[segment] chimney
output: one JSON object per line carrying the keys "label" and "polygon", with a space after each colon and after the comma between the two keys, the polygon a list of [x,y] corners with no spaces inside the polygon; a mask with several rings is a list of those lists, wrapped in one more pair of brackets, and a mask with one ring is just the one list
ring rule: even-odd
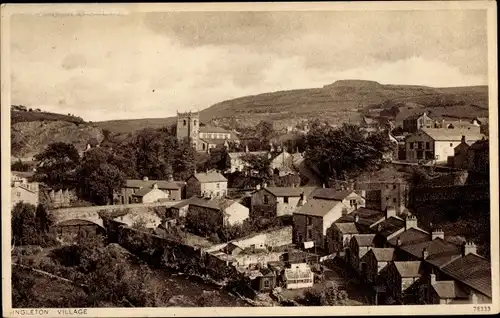
{"label": "chimney", "polygon": [[383,228],[382,224],[378,224],[377,228],[377,232],[381,232],[383,229]]}
{"label": "chimney", "polygon": [[325,188],[325,183],[323,183],[322,187]]}
{"label": "chimney", "polygon": [[307,202],[307,198],[304,192],[302,192],[300,199],[302,205],[303,205]]}
{"label": "chimney", "polygon": [[245,148],[245,152],[248,153],[249,151],[248,145],[246,145]]}
{"label": "chimney", "polygon": [[406,217],[405,224],[405,230],[408,230],[412,228],[417,228],[417,218],[415,216],[409,215]]}
{"label": "chimney", "polygon": [[395,207],[391,206],[388,206],[386,209],[386,219],[389,219],[391,217],[396,217],[396,211]]}
{"label": "chimney", "polygon": [[154,183],[153,185],[153,189],[157,189],[158,187],[157,183]]}
{"label": "chimney", "polygon": [[431,236],[432,240],[436,239],[437,238],[442,238],[440,239],[444,240],[444,231],[437,229],[431,232]]}
{"label": "chimney", "polygon": [[259,184],[256,185],[256,190],[260,190],[261,189],[261,185]]}
{"label": "chimney", "polygon": [[461,139],[461,143],[465,143],[466,141],[465,135],[462,135]]}
{"label": "chimney", "polygon": [[173,176],[172,172],[171,174],[170,172],[167,177],[167,181],[170,182],[174,181]]}
{"label": "chimney", "polygon": [[477,254],[477,249],[476,245],[472,242],[466,242],[463,247],[463,256],[465,256],[469,254]]}
{"label": "chimney", "polygon": [[143,179],[143,181],[148,181],[149,180],[147,176],[144,176]]}
{"label": "chimney", "polygon": [[396,243],[397,246],[401,246],[402,244],[401,238],[399,237],[398,236]]}
{"label": "chimney", "polygon": [[422,253],[422,257],[424,260],[428,258],[428,252],[426,248],[423,248]]}
{"label": "chimney", "polygon": [[206,168],[205,173],[208,174],[209,172],[208,168],[207,170]]}
{"label": "chimney", "polygon": [[354,218],[354,222],[357,223],[359,222],[359,216],[357,213]]}
{"label": "chimney", "polygon": [[436,275],[433,273],[431,273],[430,276],[430,284],[432,285],[436,283]]}
{"label": "chimney", "polygon": [[263,184],[263,188],[267,188],[267,184],[265,181]]}

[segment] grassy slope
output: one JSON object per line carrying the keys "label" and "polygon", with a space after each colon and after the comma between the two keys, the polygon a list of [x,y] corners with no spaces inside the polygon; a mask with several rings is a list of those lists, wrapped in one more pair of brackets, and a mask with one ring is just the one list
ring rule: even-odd
{"label": "grassy slope", "polygon": [[[349,81],[339,81],[321,88],[305,89],[282,91],[242,97],[218,103],[206,109],[202,110],[200,116],[202,121],[207,122],[213,120],[223,124],[233,119],[243,125],[254,125],[263,119],[272,120],[276,123],[278,128],[301,121],[304,118],[317,118],[335,123],[351,121],[358,122],[368,106],[377,107],[387,101],[394,101],[394,103],[414,103],[414,109],[408,109],[402,108],[398,121],[405,116],[413,112],[432,109],[437,115],[446,114],[459,117],[487,116],[487,86],[448,88],[434,88],[422,86],[390,85],[382,85],[375,82],[351,80]],[[102,128],[118,133],[126,133],[146,127],[160,127],[175,123],[175,118],[164,118],[109,121],[96,123]],[[450,105],[446,107],[436,107],[443,101]]]}
{"label": "grassy slope", "polygon": [[79,117],[72,116],[54,113],[46,112],[40,112],[18,111],[11,111],[11,122],[12,124],[20,122],[45,121],[64,121],[79,124],[85,123],[83,119]]}

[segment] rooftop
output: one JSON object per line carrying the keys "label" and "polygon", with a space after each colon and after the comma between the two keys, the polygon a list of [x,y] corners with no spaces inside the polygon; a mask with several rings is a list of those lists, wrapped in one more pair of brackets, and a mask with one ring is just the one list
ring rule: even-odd
{"label": "rooftop", "polygon": [[159,189],[177,189],[181,188],[185,185],[185,181],[176,181],[154,180],[148,180],[128,179],[130,180],[125,180],[125,188],[152,188],[155,183],[156,183]]}
{"label": "rooftop", "polygon": [[210,138],[199,138],[200,140],[209,144],[212,144],[221,145],[225,144],[228,139],[224,139]]}
{"label": "rooftop", "polygon": [[432,286],[435,291],[440,298],[444,299],[467,298],[468,298],[468,296],[463,289],[460,288],[455,282],[456,281],[436,281]]}
{"label": "rooftop", "polygon": [[479,140],[484,136],[476,131],[472,131],[468,129],[464,129],[456,128],[452,129],[444,128],[424,128],[421,130],[435,140],[440,141],[460,141],[462,138],[462,136],[465,136],[467,141],[472,141]]}
{"label": "rooftop", "polygon": [[424,247],[428,251],[428,256],[425,261],[435,266],[440,267],[445,265],[454,259],[461,256],[461,246],[448,242],[440,238],[437,238],[433,240],[419,242],[409,245],[404,245],[399,248],[404,251],[416,257],[421,258]]}
{"label": "rooftop", "polygon": [[206,126],[200,126],[199,128],[199,132],[206,133],[231,133],[231,131],[223,128],[221,127],[210,126],[204,125]]}
{"label": "rooftop", "polygon": [[489,297],[492,297],[492,286],[491,267],[491,263],[485,259],[475,254],[469,254],[450,263],[441,269],[444,273],[470,287]]}
{"label": "rooftop", "polygon": [[382,211],[365,208],[361,207],[349,214],[343,216],[336,221],[336,223],[351,222],[355,222],[355,215],[359,216],[358,223],[365,226],[370,226],[381,219],[385,217],[385,213]]}
{"label": "rooftop", "polygon": [[315,216],[323,217],[337,205],[342,204],[342,203],[338,201],[319,199],[314,198],[309,200],[293,214],[301,214]]}
{"label": "rooftop", "polygon": [[375,258],[378,262],[388,262],[394,260],[395,255],[394,251],[396,251],[392,248],[373,248],[369,251],[374,254]]}
{"label": "rooftop", "polygon": [[339,230],[341,233],[346,234],[357,234],[366,232],[364,230],[364,229],[357,224],[353,222],[347,222],[349,223],[344,222],[342,223],[335,223],[335,225]]}
{"label": "rooftop", "polygon": [[376,225],[376,229],[379,234],[385,237],[389,237],[391,235],[395,233],[399,230],[405,227],[405,221],[397,217],[391,217],[387,219]]}
{"label": "rooftop", "polygon": [[197,198],[191,198],[189,204],[192,205],[197,206],[204,207],[216,210],[224,210],[236,202],[236,201],[224,198],[218,198],[208,199],[196,197]]}
{"label": "rooftop", "polygon": [[221,174],[215,171],[207,171],[209,172],[197,173],[192,176],[198,180],[198,181],[202,183],[219,182],[227,182],[227,179]]}
{"label": "rooftop", "polygon": [[341,201],[345,199],[350,195],[356,191],[352,190],[337,190],[333,188],[321,188],[314,190],[312,193],[312,197],[315,198],[327,200],[332,200]]}
{"label": "rooftop", "polygon": [[315,187],[266,187],[265,190],[266,190],[272,194],[277,197],[300,197],[303,193],[306,197],[310,195],[310,193],[314,191]]}
{"label": "rooftop", "polygon": [[355,239],[359,247],[367,247],[372,245],[375,237],[375,234],[358,234],[353,236],[353,239]]}
{"label": "rooftop", "polygon": [[144,196],[153,190],[153,188],[145,187],[147,188],[142,188],[133,194],[132,196],[138,197],[142,197]]}
{"label": "rooftop", "polygon": [[419,271],[420,273],[420,268],[421,262],[419,261],[394,261],[393,263],[401,277],[404,278],[416,277],[420,276]]}
{"label": "rooftop", "polygon": [[425,243],[431,241],[431,235],[423,230],[416,228],[412,228],[405,231],[393,238],[388,241],[389,245],[396,246],[399,238],[401,242],[401,246],[411,246],[420,244]]}

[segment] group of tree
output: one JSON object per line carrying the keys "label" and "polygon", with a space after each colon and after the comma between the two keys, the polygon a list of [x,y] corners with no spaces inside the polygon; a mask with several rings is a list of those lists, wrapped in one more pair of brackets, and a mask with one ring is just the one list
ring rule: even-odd
{"label": "group of tree", "polygon": [[385,132],[378,132],[369,134],[365,134],[358,125],[345,124],[339,128],[334,128],[329,126],[312,128],[306,137],[305,160],[310,164],[317,167],[320,173],[326,181],[331,178],[340,179],[344,179],[363,170],[376,166],[382,162],[383,156],[390,148],[390,144]]}
{"label": "group of tree", "polygon": [[74,145],[61,142],[56,142],[49,145],[43,152],[36,156],[37,168],[34,179],[54,188],[69,188],[76,189],[79,197],[94,204],[100,205],[112,203],[114,193],[122,187],[125,179],[134,179],[146,177],[152,180],[166,180],[171,173],[175,180],[184,180],[192,174],[195,169],[224,169],[227,165],[227,153],[214,151],[211,155],[198,154],[187,141],[178,141],[171,129],[167,127],[162,129],[145,129],[140,131],[131,139],[110,147],[95,147],[85,151],[81,158]]}

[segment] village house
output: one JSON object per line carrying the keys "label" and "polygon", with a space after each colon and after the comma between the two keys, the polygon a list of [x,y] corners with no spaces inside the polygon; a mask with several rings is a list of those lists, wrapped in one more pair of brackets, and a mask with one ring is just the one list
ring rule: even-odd
{"label": "village house", "polygon": [[[211,199],[203,198],[194,198],[190,201],[186,218],[191,220],[187,222],[193,226],[206,226],[213,225],[213,227],[225,227],[240,224],[249,217],[249,209],[243,205],[236,201],[223,198],[215,198]],[[204,224],[209,221],[212,224]],[[200,222],[206,222],[203,224],[197,224]]]}
{"label": "village house", "polygon": [[108,213],[112,220],[125,224],[129,227],[133,227],[138,226],[149,229],[155,229],[163,222],[163,217],[153,208],[146,208],[132,209]]}
{"label": "village house", "polygon": [[459,129],[437,128],[424,128],[407,137],[405,141],[406,153],[406,160],[411,162],[424,161],[430,161],[441,164],[446,164],[449,156],[454,156],[454,148],[460,144],[462,140],[468,143],[475,142],[482,139],[483,135],[476,131]]}
{"label": "village house", "polygon": [[407,213],[407,207],[409,203],[409,186],[407,181],[399,177],[394,177],[393,179],[382,181],[359,181],[354,183],[351,187],[353,189],[365,191],[366,207],[376,210],[385,211],[389,205],[390,206],[396,209],[396,215],[400,216]]}
{"label": "village house", "polygon": [[486,138],[481,140],[477,141],[470,146],[467,153],[467,157],[465,165],[466,169],[470,171],[482,173],[488,173],[489,169],[489,142]]}
{"label": "village house", "polygon": [[273,172],[274,175],[279,175],[280,177],[288,175],[297,173],[297,168],[301,163],[304,159],[301,153],[290,153],[284,148],[282,149],[279,145],[276,152],[270,152],[269,155],[271,161],[270,164],[270,168]]}
{"label": "village house", "polygon": [[483,304],[492,302],[492,288],[491,263],[482,257],[476,254],[476,245],[469,243],[463,247],[463,256],[454,260],[442,268],[441,269],[443,280],[454,280],[458,287],[465,292],[468,297],[467,303],[474,304]]}
{"label": "village house", "polygon": [[306,202],[309,195],[314,191],[315,187],[265,187],[261,189],[258,188],[251,196],[251,209],[252,217],[277,217],[287,215],[291,215]]}
{"label": "village house", "polygon": [[135,180],[133,179],[125,180],[125,185],[123,186],[119,195],[119,201],[121,204],[142,203],[148,203],[157,201],[161,199],[175,201],[179,201],[183,198],[183,194],[186,183],[182,181],[174,181],[171,174],[167,180],[149,180],[146,176],[141,180]]}
{"label": "village house", "polygon": [[407,298],[406,292],[409,288],[419,280],[421,276],[421,261],[394,261],[389,263],[385,274],[387,279],[387,292],[397,303],[402,304],[406,303],[405,299]]}
{"label": "village house", "polygon": [[451,129],[456,129],[467,130],[472,131],[477,133],[481,133],[480,126],[481,125],[478,125],[473,122],[466,120],[449,120],[441,119],[441,121],[436,121],[435,126],[434,128]]}
{"label": "village house", "polygon": [[361,264],[360,260],[370,249],[374,247],[375,234],[355,234],[349,242],[349,248],[345,250],[345,258],[347,262],[351,265],[351,267],[359,273],[361,273]]}
{"label": "village house", "polygon": [[371,248],[360,260],[361,273],[364,278],[368,282],[372,284],[376,284],[380,277],[382,271],[385,270],[389,263],[390,262],[395,260],[395,253],[393,248]]}
{"label": "village house", "polygon": [[359,234],[369,234],[374,233],[373,226],[378,223],[382,222],[386,217],[386,213],[379,211],[361,207],[349,214],[343,216],[336,221],[327,231],[327,240],[328,245],[327,249],[329,253],[343,252],[350,248],[350,240],[355,236]]}
{"label": "village house", "polygon": [[467,169],[467,162],[469,150],[472,143],[473,142],[466,142],[465,137],[463,135],[460,144],[455,147],[453,156],[448,157],[448,165],[457,169]]}
{"label": "village house", "polygon": [[368,133],[371,133],[376,132],[380,130],[380,123],[375,119],[370,117],[364,116],[363,117],[361,121],[360,126],[362,130]]}
{"label": "village house", "polygon": [[427,113],[423,112],[424,113],[419,113],[412,115],[408,117],[403,120],[403,130],[406,132],[413,133],[423,128],[435,128],[435,120],[429,117]]}
{"label": "village house", "polygon": [[200,173],[195,173],[188,178],[186,182],[186,194],[187,198],[194,196],[221,197],[225,197],[227,194],[227,179],[223,175],[218,172],[214,171],[208,171]]}
{"label": "village house", "polygon": [[372,226],[372,228],[377,234],[375,241],[375,245],[378,247],[384,247],[386,244],[386,242],[404,231],[413,227],[417,227],[417,221],[416,217],[412,216],[407,216],[404,220],[401,218],[395,215],[395,210],[390,208],[386,211],[386,218],[382,221]]}
{"label": "village house", "polygon": [[14,207],[17,203],[21,202],[38,206],[39,202],[39,184],[36,182],[32,182],[29,180],[32,174],[31,173],[15,172],[11,172],[11,206]]}
{"label": "village house", "polygon": [[330,188],[322,188],[315,190],[312,194],[312,199],[307,199],[299,209],[293,213],[293,221],[294,225],[293,238],[294,243],[299,244],[306,242],[313,242],[313,245],[323,249],[327,247],[325,240],[328,228],[337,220],[341,217],[350,213],[358,208],[365,206],[365,199],[353,190],[337,190]]}
{"label": "village house", "polygon": [[268,153],[265,151],[258,151],[252,152],[248,151],[248,146],[245,146],[245,151],[243,152],[230,152],[228,153],[229,159],[229,167],[227,172],[232,173],[238,171],[242,172],[243,171],[250,166],[249,165],[245,160],[245,156],[251,155],[258,156],[266,155]]}
{"label": "village house", "polygon": [[295,289],[312,287],[314,283],[314,274],[310,267],[307,263],[294,263],[289,265],[291,266],[284,270],[284,280],[286,289]]}

